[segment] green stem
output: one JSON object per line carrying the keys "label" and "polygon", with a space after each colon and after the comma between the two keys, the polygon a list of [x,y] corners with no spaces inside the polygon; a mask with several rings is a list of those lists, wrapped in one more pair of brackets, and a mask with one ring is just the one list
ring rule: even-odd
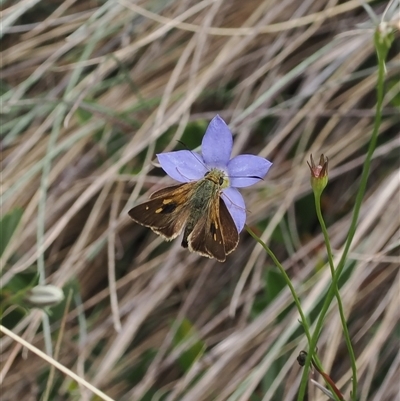
{"label": "green stem", "polygon": [[[260,244],[271,258],[280,271],[286,282],[290,290],[295,303],[301,318],[302,325],[304,329],[308,342],[310,349],[315,349],[310,346],[312,340],[309,329],[309,324],[303,311],[300,302],[293,285],[290,279],[285,270],[269,247],[252,231],[248,225],[245,225],[246,229],[251,236]],[[320,370],[323,371],[320,362],[315,354],[310,352],[307,355],[308,366],[310,363],[312,358]],[[340,401],[336,394],[333,390],[328,382],[326,382],[328,386],[331,390],[334,397],[336,401]],[[308,381],[306,379],[305,383]]]}
{"label": "green stem", "polygon": [[[356,360],[349,333],[343,306],[339,290],[337,284],[334,288],[335,296],[337,300],[340,317],[344,334],[345,340],[350,357],[351,362],[352,374],[353,392],[352,392],[354,401],[356,399],[358,378],[357,380],[357,371]],[[333,282],[335,281],[335,277],[336,273],[333,261],[333,257],[328,234],[324,220],[322,214],[321,209],[320,196],[315,195],[315,199],[316,211],[317,215],[323,234],[327,251],[329,264],[331,272]]]}
{"label": "green stem", "polygon": [[[378,56],[378,69],[376,113],[375,117],[373,130],[370,141],[366,158],[363,167],[359,189],[356,198],[352,218],[342,256],[337,267],[336,272],[328,291],[310,343],[310,347],[303,373],[298,396],[298,401],[302,401],[304,398],[308,374],[310,363],[320,335],[325,317],[331,303],[335,294],[339,279],[344,268],[348,253],[355,234],[357,223],[362,202],[365,193],[372,157],[376,146],[379,129],[381,122],[384,93],[385,57],[382,57],[382,53],[377,48]],[[353,390],[352,399],[355,400],[357,395],[355,392],[353,382]]]}
{"label": "green stem", "polygon": [[290,279],[285,270],[269,247],[254,233],[248,225],[245,225],[246,229],[249,234],[260,244],[271,258],[277,267],[280,271],[286,282],[292,294],[295,303],[301,318],[302,325],[303,327],[309,343],[311,340],[311,336],[309,330],[309,325],[306,318],[301,306],[300,301],[297,295],[293,285]]}

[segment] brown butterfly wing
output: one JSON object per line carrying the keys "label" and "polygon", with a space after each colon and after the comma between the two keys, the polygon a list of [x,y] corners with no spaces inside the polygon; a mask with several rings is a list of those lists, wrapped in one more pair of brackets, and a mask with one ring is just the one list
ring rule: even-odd
{"label": "brown butterfly wing", "polygon": [[[186,188],[181,188],[186,186],[186,184],[177,184],[177,185],[166,187],[158,190],[152,193],[149,198],[152,199],[162,197],[170,197],[177,193],[183,192]],[[190,183],[189,186],[190,188]]]}
{"label": "brown butterfly wing", "polygon": [[219,213],[222,230],[225,249],[226,256],[230,253],[235,250],[238,244],[239,240],[239,234],[235,223],[223,199],[220,196],[219,201]]}
{"label": "brown butterfly wing", "polygon": [[226,255],[223,236],[221,228],[219,213],[219,194],[217,199],[211,201],[208,210],[208,215],[203,219],[199,219],[188,238],[188,242],[189,250],[196,252],[204,256],[214,258],[221,262],[226,261]]}
{"label": "brown butterfly wing", "polygon": [[192,193],[192,183],[187,183],[162,189],[152,194],[149,201],[143,203],[129,210],[128,214],[137,223],[150,228],[155,232],[168,240],[176,238],[181,232],[189,215],[190,210],[188,206],[190,197]]}

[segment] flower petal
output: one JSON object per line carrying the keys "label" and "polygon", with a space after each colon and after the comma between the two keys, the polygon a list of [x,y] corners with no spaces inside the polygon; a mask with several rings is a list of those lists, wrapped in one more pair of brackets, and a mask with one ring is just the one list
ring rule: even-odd
{"label": "flower petal", "polygon": [[250,186],[256,183],[265,176],[272,164],[270,161],[261,157],[253,155],[239,155],[230,160],[228,164],[228,172],[230,181],[230,185],[237,188]]}
{"label": "flower petal", "polygon": [[232,134],[227,125],[221,117],[218,115],[212,119],[208,126],[202,141],[202,155],[205,162],[208,167],[215,167],[226,168],[230,158],[233,142]]}
{"label": "flower petal", "polygon": [[230,187],[225,189],[222,194],[222,197],[236,225],[237,229],[240,234],[245,224],[246,220],[246,210],[245,203],[243,197],[239,191],[235,188]]}
{"label": "flower petal", "polygon": [[204,174],[208,171],[204,164],[202,157],[198,154],[187,150],[181,150],[179,151],[169,152],[157,154],[158,161],[165,172],[172,178],[180,182],[188,182],[192,180],[197,180],[204,177]]}

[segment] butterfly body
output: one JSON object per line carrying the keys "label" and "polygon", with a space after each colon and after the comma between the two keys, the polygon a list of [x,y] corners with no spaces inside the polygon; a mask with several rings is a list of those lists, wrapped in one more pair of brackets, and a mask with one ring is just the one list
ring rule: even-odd
{"label": "butterfly body", "polygon": [[200,180],[177,185],[159,190],[150,196],[150,200],[131,209],[128,213],[132,219],[143,226],[150,227],[153,231],[162,236],[167,240],[175,239],[183,230],[182,246],[200,254],[221,261],[225,261],[227,255],[235,249],[239,240],[239,235],[235,224],[221,196],[223,190],[229,183],[225,173],[221,170],[213,168]]}

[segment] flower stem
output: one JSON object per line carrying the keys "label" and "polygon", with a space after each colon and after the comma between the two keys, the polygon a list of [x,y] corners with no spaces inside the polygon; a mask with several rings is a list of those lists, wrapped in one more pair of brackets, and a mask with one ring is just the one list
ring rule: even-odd
{"label": "flower stem", "polygon": [[260,244],[271,258],[277,267],[280,271],[286,282],[290,290],[295,303],[301,318],[301,322],[303,327],[309,343],[311,342],[311,337],[309,329],[309,325],[306,318],[301,306],[300,301],[297,295],[293,285],[290,279],[285,270],[272,251],[251,229],[246,223],[246,229],[249,234]]}
{"label": "flower stem", "polygon": [[[375,40],[375,44],[378,56],[377,102],[376,107],[376,111],[373,129],[365,161],[363,167],[360,183],[355,202],[352,218],[343,252],[327,294],[314,331],[311,339],[309,352],[307,358],[298,395],[298,401],[302,401],[304,398],[310,361],[316,347],[325,317],[337,289],[338,281],[344,268],[348,253],[350,249],[355,233],[362,202],[365,192],[372,158],[377,142],[378,135],[382,117],[382,110],[384,94],[385,61],[387,53],[387,48],[382,50],[385,43],[380,42],[377,34]],[[356,400],[357,396],[356,391],[356,383],[353,383],[352,399]]]}
{"label": "flower stem", "polygon": [[[356,360],[349,333],[343,306],[339,290],[337,284],[334,287],[335,296],[337,300],[339,313],[341,321],[345,339],[346,344],[350,357],[352,372],[352,376],[353,390],[352,393],[354,398],[357,393],[357,383],[358,385]],[[335,278],[336,273],[333,261],[333,257],[328,234],[321,210],[320,196],[315,196],[316,213],[322,230],[328,255],[328,259],[332,277],[332,282],[336,281]]]}
{"label": "flower stem", "polygon": [[[247,224],[246,226],[246,230],[264,249],[271,258],[280,271],[286,282],[290,290],[295,303],[301,318],[301,322],[305,332],[308,342],[310,349],[314,350],[316,346],[311,347],[312,340],[309,329],[309,324],[305,315],[302,309],[299,299],[292,283],[290,279],[285,270],[272,251],[251,229]],[[323,371],[320,362],[314,352],[309,352],[307,356],[307,364],[305,368],[310,365],[311,361],[318,367],[319,371]],[[333,389],[333,395],[337,401],[341,401]],[[306,385],[307,381],[307,376],[302,376],[306,378],[304,385]],[[326,382],[331,389],[331,385],[328,380]]]}

